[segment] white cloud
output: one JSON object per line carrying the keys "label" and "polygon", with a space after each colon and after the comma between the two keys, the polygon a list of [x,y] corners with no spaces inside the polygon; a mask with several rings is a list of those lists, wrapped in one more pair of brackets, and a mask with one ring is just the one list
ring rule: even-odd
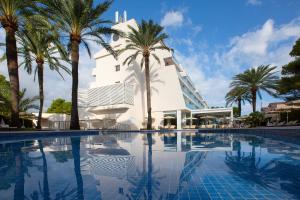
{"label": "white cloud", "polygon": [[191,53],[187,55],[183,54],[176,50],[175,55],[178,61],[186,70],[195,84],[198,90],[207,102],[208,102],[209,106],[225,106],[224,95],[224,91],[228,91],[229,81],[230,81],[228,77],[223,76],[223,74],[216,71],[213,75],[210,76],[206,73],[205,73],[207,65],[209,61],[208,59],[208,55],[204,53]]}
{"label": "white cloud", "polygon": [[270,64],[280,66],[287,63],[291,60],[289,53],[295,41],[300,35],[300,18],[296,18],[289,23],[279,26],[275,26],[274,21],[270,19],[265,22],[261,27],[253,31],[250,31],[240,36],[233,37],[225,51],[226,52],[217,52],[215,57],[219,65],[226,66],[226,70],[230,67],[236,69],[243,69],[243,66],[248,67],[255,66],[263,64]]}
{"label": "white cloud", "polygon": [[[196,43],[188,39],[180,38],[176,40],[178,45],[186,45],[187,50],[185,54],[180,50],[175,50],[175,54],[179,62],[186,68],[192,79],[203,96],[210,106],[224,106],[225,104],[224,97],[228,90],[232,76],[254,66],[270,64],[276,66],[281,66],[287,63],[292,59],[289,55],[289,53],[294,43],[300,34],[300,18],[296,18],[290,22],[279,26],[271,19],[267,20],[262,26],[237,36],[231,38],[226,46],[226,43],[222,49],[208,47],[203,49]],[[271,98],[264,95],[263,98],[264,107],[270,101],[275,101]],[[247,103],[243,108],[246,113],[251,112],[251,106]],[[258,109],[261,105],[257,105]]]}
{"label": "white cloud", "polygon": [[263,3],[259,0],[248,0],[247,3],[247,4],[252,5],[260,5]]}
{"label": "white cloud", "polygon": [[165,27],[178,27],[182,26],[184,19],[183,12],[179,11],[168,11],[164,16],[161,21],[161,25]]}

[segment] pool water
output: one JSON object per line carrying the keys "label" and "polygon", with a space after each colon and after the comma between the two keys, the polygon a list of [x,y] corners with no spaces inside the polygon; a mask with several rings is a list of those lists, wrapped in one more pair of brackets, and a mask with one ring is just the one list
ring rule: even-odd
{"label": "pool water", "polygon": [[37,140],[5,141],[0,141],[0,200],[13,199],[53,199],[58,200],[67,199],[111,199],[115,200],[122,199],[182,199],[186,200],[197,199],[300,199],[300,145],[256,136],[233,134],[202,134],[194,132],[176,132],[174,133],[154,133],[150,134],[136,133],[101,133],[95,136],[45,138]]}

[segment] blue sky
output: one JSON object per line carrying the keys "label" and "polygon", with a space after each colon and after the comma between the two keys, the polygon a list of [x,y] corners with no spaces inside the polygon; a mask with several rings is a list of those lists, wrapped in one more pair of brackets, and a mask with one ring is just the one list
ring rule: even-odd
{"label": "blue sky", "polygon": [[[163,1],[155,0],[148,1],[124,0],[118,0],[114,2],[113,9],[106,15],[110,18],[113,18],[115,9],[121,11],[126,10],[128,14],[128,18],[134,18],[139,21],[142,19],[151,19],[165,26],[170,38],[167,42],[171,47],[175,49],[175,55],[178,61],[187,69],[198,88],[208,102],[210,106],[225,106],[224,96],[228,90],[228,86],[231,78],[234,74],[239,73],[250,67],[254,67],[263,64],[269,64],[277,66],[279,73],[282,65],[287,63],[291,59],[288,54],[294,42],[300,35],[300,0],[184,0],[167,0]],[[263,93],[263,99],[258,101],[258,108],[261,104],[265,106],[272,101],[280,101],[280,99],[275,99]],[[251,110],[250,105],[246,105],[244,110],[245,114]]]}
{"label": "blue sky", "polygon": [[[254,66],[269,64],[277,66],[280,73],[281,66],[291,60],[288,54],[294,42],[300,35],[300,0],[294,0],[180,0],[147,0],[115,0],[110,10],[103,17],[113,20],[116,9],[121,13],[126,10],[129,18],[135,18],[138,22],[142,19],[151,19],[165,26],[165,30],[170,37],[167,41],[168,45],[175,49],[175,55],[178,61],[186,68],[197,87],[207,101],[210,106],[225,106],[224,97],[227,91],[232,76]],[[61,97],[70,99],[71,78],[67,77],[65,81],[61,80],[57,74],[48,72],[46,79],[46,107],[54,98]],[[94,60],[89,58],[86,52],[81,48],[80,67],[80,88],[87,88],[92,79],[90,73],[95,64]],[[32,77],[21,71],[21,87],[29,87],[29,94],[37,95],[37,84],[32,81]],[[258,100],[258,108],[262,103],[265,107],[269,101],[280,101],[280,99],[274,99],[264,94],[262,101]],[[93,45],[93,54],[100,50],[99,46]],[[0,72],[7,74],[5,67],[1,63]],[[251,110],[250,104],[244,107],[245,114]],[[57,87],[53,90],[54,83]]]}

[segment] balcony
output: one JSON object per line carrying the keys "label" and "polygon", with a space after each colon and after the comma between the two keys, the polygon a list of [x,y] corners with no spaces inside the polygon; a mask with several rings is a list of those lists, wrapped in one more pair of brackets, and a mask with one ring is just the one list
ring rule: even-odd
{"label": "balcony", "polygon": [[97,111],[110,109],[114,109],[129,108],[129,106],[134,104],[134,98],[133,85],[127,84],[119,83],[117,84],[116,84],[89,89],[87,93],[87,108],[88,106],[92,112],[92,110]]}

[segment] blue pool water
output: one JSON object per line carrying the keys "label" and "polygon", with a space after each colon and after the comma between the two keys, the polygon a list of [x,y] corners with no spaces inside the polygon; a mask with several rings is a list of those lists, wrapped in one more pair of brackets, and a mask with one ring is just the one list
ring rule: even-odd
{"label": "blue pool water", "polygon": [[28,199],[32,200],[45,199],[65,200],[72,199],[114,199],[182,199],[186,200],[199,199],[300,199],[300,145],[249,135],[227,134],[203,134],[192,132],[183,132],[181,133],[155,133],[151,134],[133,133],[114,133],[100,134],[95,136],[45,138],[38,140],[31,139],[15,141],[0,141],[0,199]]}

